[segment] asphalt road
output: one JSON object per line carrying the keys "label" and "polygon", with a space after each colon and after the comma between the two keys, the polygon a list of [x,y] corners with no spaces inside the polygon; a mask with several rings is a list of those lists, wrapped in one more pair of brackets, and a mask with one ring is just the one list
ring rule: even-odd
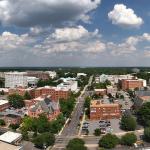
{"label": "asphalt road", "polygon": [[82,113],[83,109],[84,102],[85,96],[88,94],[86,93],[85,95],[85,92],[87,88],[90,84],[91,84],[92,80],[93,77],[91,76],[89,80],[89,81],[88,85],[87,84],[79,97],[78,97],[77,101],[76,106],[71,116],[71,120],[69,124],[65,126],[64,130],[63,130],[61,135],[64,136],[73,136],[77,135],[77,134],[78,130],[77,132],[78,125],[80,122],[80,117]]}
{"label": "asphalt road", "polygon": [[78,136],[78,125],[80,122],[80,117],[82,113],[83,109],[84,101],[85,98],[88,94],[88,92],[86,92],[87,87],[91,84],[93,76],[91,76],[89,80],[89,81],[88,85],[86,85],[81,93],[82,94],[78,97],[76,105],[73,112],[72,111],[71,119],[70,123],[65,126],[61,134],[62,135],[57,136],[56,139],[54,147],[53,146],[52,150],[61,150],[66,146],[70,139],[74,138],[74,136],[75,138],[77,134]]}

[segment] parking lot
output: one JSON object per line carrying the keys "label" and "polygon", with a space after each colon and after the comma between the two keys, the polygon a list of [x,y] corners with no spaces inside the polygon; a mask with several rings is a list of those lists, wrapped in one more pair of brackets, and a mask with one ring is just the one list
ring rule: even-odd
{"label": "parking lot", "polygon": [[94,134],[94,130],[98,128],[100,129],[100,127],[103,131],[103,129],[106,130],[106,133],[118,133],[123,131],[120,129],[120,123],[119,125],[120,120],[118,119],[109,119],[111,120],[107,120],[110,121],[110,125],[106,124],[102,122],[101,124],[100,121],[101,120],[95,121],[85,121],[86,124],[83,126],[83,132],[81,133],[84,133],[84,129],[88,129],[89,133],[89,135],[93,135]]}

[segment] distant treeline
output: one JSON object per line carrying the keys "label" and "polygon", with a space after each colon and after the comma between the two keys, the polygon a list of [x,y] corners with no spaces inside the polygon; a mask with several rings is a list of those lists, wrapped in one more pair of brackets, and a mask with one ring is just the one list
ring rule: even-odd
{"label": "distant treeline", "polygon": [[[89,75],[94,74],[94,75],[99,74],[103,74],[101,73],[108,74],[124,74],[133,73],[133,69],[137,67],[87,67],[83,68],[79,67],[0,67],[0,71],[25,71],[29,70],[38,71],[43,71],[54,70],[58,72],[59,73],[64,73],[68,72],[75,73],[81,72],[89,74]],[[141,72],[150,71],[150,67],[138,67],[139,68]]]}

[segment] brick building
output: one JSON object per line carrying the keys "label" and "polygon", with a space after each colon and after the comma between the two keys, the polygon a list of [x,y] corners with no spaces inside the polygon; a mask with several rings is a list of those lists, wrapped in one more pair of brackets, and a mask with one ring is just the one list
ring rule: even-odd
{"label": "brick building", "polygon": [[94,91],[96,95],[103,96],[107,94],[106,89],[94,89]]}
{"label": "brick building", "polygon": [[121,112],[120,105],[116,103],[110,103],[103,100],[94,100],[91,102],[90,109],[90,119],[93,120],[98,120],[109,119],[120,118],[121,116]]}
{"label": "brick building", "polygon": [[65,88],[60,88],[48,86],[44,86],[46,87],[43,87],[35,89],[35,98],[36,98],[42,95],[51,95],[51,99],[53,100],[57,100],[56,101],[60,99],[67,99],[69,96],[70,92],[71,91]]}
{"label": "brick building", "polygon": [[8,124],[20,124],[22,119],[19,115],[10,114],[6,114],[8,115],[4,116],[4,121]]}
{"label": "brick building", "polygon": [[141,79],[132,80],[124,79],[122,80],[121,81],[121,88],[124,90],[128,90],[129,89],[134,90],[135,88],[139,88],[146,87],[146,81]]}
{"label": "brick building", "polygon": [[15,94],[15,93],[20,95],[23,96],[24,96],[24,95],[27,91],[31,96],[33,99],[35,96],[35,89],[33,88],[25,88],[20,87],[16,88],[10,88],[9,91],[9,95],[14,94]]}
{"label": "brick building", "polygon": [[9,95],[16,93],[18,93],[18,94],[23,96],[24,95],[26,91],[28,91],[32,98],[36,98],[41,96],[44,95],[51,95],[51,99],[54,100],[65,99],[69,98],[70,92],[70,90],[66,88],[62,88],[47,86],[44,87],[36,88],[35,89],[31,88],[26,89],[20,88],[13,89],[9,89]]}
{"label": "brick building", "polygon": [[34,100],[35,102],[35,104],[29,107],[28,110],[28,114],[31,118],[32,117],[38,118],[40,116],[38,115],[45,114],[50,121],[54,119],[60,114],[60,109],[58,100],[56,103],[56,101],[52,101],[49,97],[45,97],[45,98],[40,97],[40,98]]}
{"label": "brick building", "polygon": [[35,77],[42,80],[49,80],[49,73],[48,72],[38,71],[28,71],[27,74],[27,76],[34,77]]}
{"label": "brick building", "polygon": [[9,108],[9,106],[10,106],[8,101],[6,100],[0,100],[0,112],[1,112]]}

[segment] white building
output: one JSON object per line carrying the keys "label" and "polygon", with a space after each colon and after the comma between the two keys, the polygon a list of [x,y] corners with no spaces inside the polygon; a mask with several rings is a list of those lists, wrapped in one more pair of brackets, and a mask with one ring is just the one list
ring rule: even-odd
{"label": "white building", "polygon": [[78,88],[78,82],[76,81],[68,81],[61,83],[58,85],[56,86],[59,88],[65,88],[72,91],[72,92],[76,92]]}
{"label": "white building", "polygon": [[83,76],[87,76],[87,74],[83,73],[77,73],[77,77]]}
{"label": "white building", "polygon": [[47,71],[47,73],[48,73],[50,78],[53,79],[57,76],[57,73],[54,71]]}
{"label": "white building", "polygon": [[32,87],[36,87],[39,80],[38,78],[34,77],[27,77],[28,86],[29,85]]}
{"label": "white building", "polygon": [[99,78],[100,82],[104,83],[107,79],[108,80],[113,84],[117,84],[119,80],[126,79],[131,79],[136,78],[134,76],[129,74],[123,75],[108,75],[102,74],[101,76],[100,74],[100,78],[99,76],[100,80]]}
{"label": "white building", "polygon": [[143,87],[146,87],[147,85],[147,81],[143,79],[138,79],[139,81],[143,81]]}
{"label": "white building", "polygon": [[0,141],[7,142],[5,143],[13,144],[17,145],[19,142],[20,144],[20,142],[22,139],[22,135],[19,133],[17,133],[9,131],[1,135],[0,136]]}
{"label": "white building", "polygon": [[67,82],[74,81],[77,79],[75,78],[67,77],[69,78],[60,78],[60,80],[64,81],[62,82]]}
{"label": "white building", "polygon": [[99,81],[103,83],[107,80],[108,80],[108,75],[102,74],[101,76],[100,74]]}
{"label": "white building", "polygon": [[17,86],[27,87],[28,86],[27,77],[27,73],[25,72],[6,72],[5,75],[5,86],[6,88],[10,88],[19,87]]}

